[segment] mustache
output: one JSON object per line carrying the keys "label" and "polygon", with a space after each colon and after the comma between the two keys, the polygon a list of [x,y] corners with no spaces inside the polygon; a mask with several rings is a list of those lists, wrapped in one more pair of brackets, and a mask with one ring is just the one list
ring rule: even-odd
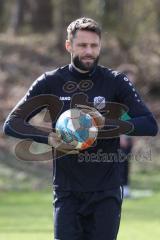
{"label": "mustache", "polygon": [[91,55],[86,55],[81,58],[83,59],[87,58],[91,59],[95,59],[96,58]]}

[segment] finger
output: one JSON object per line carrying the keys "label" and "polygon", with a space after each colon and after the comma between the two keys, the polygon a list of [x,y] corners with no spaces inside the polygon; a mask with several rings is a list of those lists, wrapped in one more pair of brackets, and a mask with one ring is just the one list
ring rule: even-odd
{"label": "finger", "polygon": [[77,104],[75,105],[83,112],[90,115],[92,117],[93,117],[94,120],[97,127],[99,128],[103,128],[105,124],[105,118],[96,108],[85,105]]}
{"label": "finger", "polygon": [[98,111],[93,107],[92,107],[86,105],[76,104],[76,107],[81,109],[83,110],[94,111]]}
{"label": "finger", "polygon": [[53,138],[59,140],[61,140],[60,134],[59,136],[56,132],[53,132],[49,135]]}

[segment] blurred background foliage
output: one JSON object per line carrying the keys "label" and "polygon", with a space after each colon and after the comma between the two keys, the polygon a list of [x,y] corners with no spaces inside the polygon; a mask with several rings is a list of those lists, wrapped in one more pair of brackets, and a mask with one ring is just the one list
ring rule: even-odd
{"label": "blurred background foliage", "polygon": [[[34,79],[35,79],[44,72],[68,63],[70,59],[64,48],[64,44],[66,37],[66,28],[71,21],[82,16],[87,16],[93,18],[99,22],[103,30],[103,34],[102,41],[103,45],[100,62],[104,65],[113,68],[126,72],[137,87],[148,105],[160,123],[159,99],[160,101],[160,80],[159,82],[160,71],[160,0],[90,0],[86,1],[82,0],[33,0],[0,0],[0,102],[0,122],[1,126],[0,139],[0,155],[1,173],[0,188],[9,188],[17,185],[17,179],[23,181],[26,188],[29,183],[30,175],[34,175],[30,187],[42,187],[46,182],[51,180],[52,162],[40,163],[34,163],[19,161],[15,158],[13,149],[16,144],[17,140],[3,136],[2,129],[3,123],[9,112],[16,103],[24,94]],[[148,149],[152,150],[152,161],[145,163],[136,163],[135,170],[145,171],[149,169],[160,168],[159,157],[160,152],[159,147],[160,143],[159,136],[155,138],[137,138],[136,151]],[[9,184],[5,178],[5,172],[8,180],[8,176],[16,180]],[[39,124],[43,116],[39,116]],[[40,148],[44,148],[40,144]]]}

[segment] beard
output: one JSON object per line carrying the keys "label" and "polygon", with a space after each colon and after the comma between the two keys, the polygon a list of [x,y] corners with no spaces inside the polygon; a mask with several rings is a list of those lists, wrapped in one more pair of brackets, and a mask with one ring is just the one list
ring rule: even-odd
{"label": "beard", "polygon": [[92,71],[97,65],[99,60],[99,56],[96,58],[94,58],[90,56],[85,56],[88,57],[94,60],[93,62],[88,62],[84,63],[78,56],[74,56],[73,58],[72,56],[73,62],[75,66],[76,67],[81,70],[86,71]]}

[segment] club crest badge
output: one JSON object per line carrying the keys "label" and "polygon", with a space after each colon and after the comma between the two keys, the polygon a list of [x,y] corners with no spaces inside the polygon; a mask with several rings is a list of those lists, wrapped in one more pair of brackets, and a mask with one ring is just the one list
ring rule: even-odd
{"label": "club crest badge", "polygon": [[94,107],[100,110],[101,108],[102,110],[105,106],[105,102],[106,103],[105,97],[99,96],[95,97],[94,98]]}

